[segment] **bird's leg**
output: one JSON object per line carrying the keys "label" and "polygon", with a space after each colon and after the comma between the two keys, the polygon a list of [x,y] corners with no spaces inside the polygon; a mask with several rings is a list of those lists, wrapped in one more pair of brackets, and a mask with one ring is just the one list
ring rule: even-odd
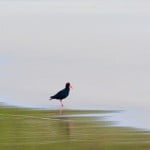
{"label": "bird's leg", "polygon": [[62,108],[64,106],[62,102],[62,100],[60,100],[61,106]]}

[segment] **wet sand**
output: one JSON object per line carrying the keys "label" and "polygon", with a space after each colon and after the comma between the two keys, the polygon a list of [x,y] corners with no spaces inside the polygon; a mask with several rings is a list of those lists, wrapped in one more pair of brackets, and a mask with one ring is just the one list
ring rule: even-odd
{"label": "wet sand", "polygon": [[143,130],[134,128],[117,126],[117,122],[113,121],[109,121],[107,118],[114,114],[120,113],[119,111],[103,110],[40,110],[30,109],[16,108],[12,108],[0,107],[0,149],[5,150],[21,150],[19,149],[26,150],[26,149],[33,150],[42,150],[40,149],[49,150],[84,150],[82,149],[91,150],[91,149],[98,150],[126,150],[124,149],[133,150],[146,150],[150,149],[150,131]]}

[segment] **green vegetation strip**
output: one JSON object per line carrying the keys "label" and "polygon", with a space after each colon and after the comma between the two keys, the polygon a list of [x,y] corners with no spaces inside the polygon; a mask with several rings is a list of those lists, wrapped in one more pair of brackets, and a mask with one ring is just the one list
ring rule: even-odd
{"label": "green vegetation strip", "polygon": [[49,150],[96,150],[150,150],[150,132],[148,131],[139,130],[132,128],[122,127],[118,127],[112,126],[112,122],[106,121],[101,117],[98,119],[89,115],[89,117],[71,117],[72,114],[96,114],[115,113],[113,112],[119,113],[119,111],[91,110],[92,111],[86,110],[41,110],[18,108],[12,108],[0,107],[0,150],[42,150],[40,149]]}

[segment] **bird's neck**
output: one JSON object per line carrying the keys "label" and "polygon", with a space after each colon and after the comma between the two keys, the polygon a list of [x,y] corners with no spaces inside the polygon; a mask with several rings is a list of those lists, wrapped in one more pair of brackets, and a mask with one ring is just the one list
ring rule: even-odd
{"label": "bird's neck", "polygon": [[70,88],[69,87],[65,87],[65,90],[70,90]]}

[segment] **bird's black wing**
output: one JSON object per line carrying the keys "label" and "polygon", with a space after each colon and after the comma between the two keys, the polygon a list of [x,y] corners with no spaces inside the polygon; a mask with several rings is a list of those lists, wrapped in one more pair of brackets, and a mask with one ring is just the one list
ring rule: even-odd
{"label": "bird's black wing", "polygon": [[64,89],[60,91],[54,95],[49,98],[53,99],[62,99],[64,96]]}

